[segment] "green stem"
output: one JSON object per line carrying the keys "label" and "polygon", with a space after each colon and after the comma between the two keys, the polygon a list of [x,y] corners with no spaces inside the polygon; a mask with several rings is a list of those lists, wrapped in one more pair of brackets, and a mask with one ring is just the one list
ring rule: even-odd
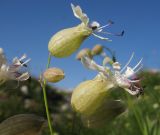
{"label": "green stem", "polygon": [[[46,80],[44,79],[42,87],[43,91],[43,94],[45,106],[46,112],[48,123],[49,128],[51,135],[53,135],[54,132],[52,128],[52,125],[50,113],[48,108],[48,104],[46,92]],[[49,53],[47,67],[46,66],[47,70],[49,68],[51,59],[51,55]]]}
{"label": "green stem", "polygon": [[51,54],[49,53],[47,66],[46,68],[48,69],[50,65],[51,59]]}

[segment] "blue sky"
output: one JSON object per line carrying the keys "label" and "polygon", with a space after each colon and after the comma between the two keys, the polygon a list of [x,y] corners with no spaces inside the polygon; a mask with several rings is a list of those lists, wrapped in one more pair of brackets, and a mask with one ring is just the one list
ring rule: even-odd
{"label": "blue sky", "polygon": [[[82,45],[81,48],[86,48],[84,47],[92,48],[94,44],[100,43],[114,50],[119,61],[123,65],[128,60],[133,51],[135,53],[135,57],[131,65],[134,65],[142,56],[144,59],[144,68],[153,68],[160,69],[160,26],[160,1],[156,0],[136,0],[132,1],[126,0],[93,0],[91,1],[83,0],[17,0],[0,0],[0,46],[4,49],[7,56],[10,59],[15,56],[20,56],[25,52],[32,60],[30,63],[30,71],[34,76],[38,76],[44,69],[47,61],[48,49],[48,44],[49,40],[53,34],[62,29],[70,27],[75,26],[81,22],[74,17],[70,5],[71,2],[76,5],[80,5],[83,10],[87,14],[91,21],[95,20],[101,23],[101,24],[105,24],[110,19],[116,23],[111,27],[106,30],[113,32],[118,32],[125,29],[125,35],[122,37],[118,37],[108,36],[114,41],[110,42],[102,41],[92,36],[87,39]],[[75,60],[76,52],[73,55],[67,58],[59,59],[52,58],[52,66],[61,68],[65,71],[66,77],[62,82],[55,84],[59,86],[66,88],[73,88],[83,80],[86,79],[92,79],[96,74],[96,72],[85,69],[80,62]]]}

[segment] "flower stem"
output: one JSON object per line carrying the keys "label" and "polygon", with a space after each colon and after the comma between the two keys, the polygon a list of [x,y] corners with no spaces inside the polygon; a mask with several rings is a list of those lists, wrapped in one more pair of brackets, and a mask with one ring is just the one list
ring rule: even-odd
{"label": "flower stem", "polygon": [[[44,78],[42,86],[43,92],[44,101],[45,105],[46,112],[48,123],[49,128],[50,132],[51,135],[54,135],[54,130],[53,132],[52,125],[51,118],[48,106],[48,104],[46,92],[46,81]],[[51,54],[49,54],[48,59],[47,67],[46,68],[48,69],[50,65],[51,58]]]}

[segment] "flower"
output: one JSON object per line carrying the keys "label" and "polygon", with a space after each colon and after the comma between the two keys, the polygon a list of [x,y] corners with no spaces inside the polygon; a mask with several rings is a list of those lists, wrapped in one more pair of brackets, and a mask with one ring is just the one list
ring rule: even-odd
{"label": "flower", "polygon": [[124,32],[123,30],[121,33],[115,34],[105,31],[103,31],[104,28],[109,26],[113,24],[114,24],[114,22],[110,20],[109,20],[107,24],[102,26],[96,21],[90,22],[88,17],[87,14],[83,13],[81,7],[79,6],[74,6],[72,3],[71,6],[75,17],[81,20],[84,25],[88,27],[88,28],[92,30],[92,35],[94,35],[94,36],[103,40],[105,40],[112,41],[108,38],[97,35],[97,33],[108,34],[110,35],[123,36]]}
{"label": "flower", "polygon": [[89,127],[90,128],[98,128],[103,126],[107,124],[119,115],[126,111],[126,106],[121,99],[113,97],[112,94],[114,95],[114,92],[116,92],[115,85],[108,73],[109,69],[108,67],[104,67],[97,64],[92,60],[89,57],[85,56],[86,57],[82,57],[82,61],[86,67],[87,66],[90,69],[99,71],[99,74],[94,78],[90,80],[86,80],[77,85],[73,91],[71,98],[71,105],[74,111],[80,115],[85,126]]}
{"label": "flower", "polygon": [[48,49],[51,55],[58,58],[62,58],[67,57],[74,53],[75,51],[79,49],[82,44],[89,36],[93,35],[103,40],[106,40],[111,41],[109,38],[103,37],[99,35],[97,35],[98,33],[105,34],[120,36],[124,35],[124,31],[118,34],[108,33],[110,32],[104,32],[103,29],[108,26],[109,26],[114,23],[111,21],[109,21],[106,25],[102,26],[97,22],[95,21],[90,23],[89,20],[89,19],[85,13],[83,13],[80,7],[81,6],[74,6],[72,3],[71,5],[72,9],[75,17],[81,20],[81,23],[76,26],[68,28],[63,29],[54,34],[49,41],[48,45]]}
{"label": "flower", "polygon": [[0,84],[1,84],[7,81],[7,80],[11,80],[24,81],[28,79],[29,77],[29,73],[26,71],[27,72],[23,71],[23,68],[26,68],[27,66],[26,64],[31,60],[29,59],[28,59],[24,61],[24,58],[25,60],[27,56],[25,54],[20,58],[15,57],[12,61],[12,64],[10,64],[8,63],[6,58],[5,56],[2,48],[0,48]]}
{"label": "flower", "polygon": [[[140,81],[139,79],[135,79],[137,78],[136,73],[141,69],[143,65],[140,63],[142,63],[142,59],[138,62],[136,66],[132,68],[128,66],[130,63],[134,55],[134,52],[131,57],[125,66],[121,69],[121,64],[120,66],[119,62],[108,62],[107,60],[108,63],[103,62],[103,66],[98,65],[95,61],[86,56],[81,59],[82,62],[84,66],[90,69],[98,71],[100,76],[102,76],[107,80],[111,80],[115,85],[120,87],[122,88],[132,95],[138,95],[143,93],[143,89],[139,86]],[[110,68],[109,66],[106,66],[106,64],[110,64]]]}

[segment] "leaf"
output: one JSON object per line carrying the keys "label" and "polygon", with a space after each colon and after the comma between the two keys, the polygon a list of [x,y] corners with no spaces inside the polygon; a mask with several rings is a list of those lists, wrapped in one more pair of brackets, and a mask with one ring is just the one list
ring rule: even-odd
{"label": "leaf", "polygon": [[37,116],[33,114],[18,114],[20,115],[16,115],[9,118],[4,121],[0,124],[0,135],[39,135],[41,131],[43,125],[45,121],[42,117]]}

